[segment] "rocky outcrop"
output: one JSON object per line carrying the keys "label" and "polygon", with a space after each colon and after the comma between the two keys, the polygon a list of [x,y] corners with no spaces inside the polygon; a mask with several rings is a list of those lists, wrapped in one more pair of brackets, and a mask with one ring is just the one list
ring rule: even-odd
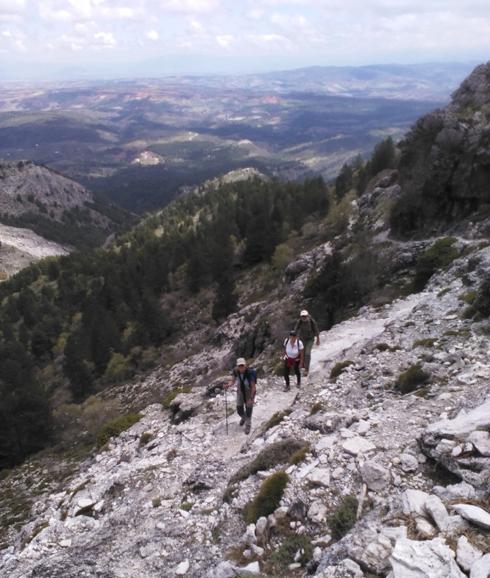
{"label": "rocky outcrop", "polygon": [[490,62],[477,67],[453,95],[451,104],[444,109],[428,114],[418,121],[401,144],[400,178],[403,194],[392,219],[395,231],[405,234],[415,231],[433,229],[471,214],[481,206],[490,203],[490,194],[488,186],[490,175]]}

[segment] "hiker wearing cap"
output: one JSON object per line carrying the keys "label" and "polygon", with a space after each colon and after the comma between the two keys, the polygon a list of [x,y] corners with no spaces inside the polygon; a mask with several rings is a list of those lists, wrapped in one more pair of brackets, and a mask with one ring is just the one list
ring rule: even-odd
{"label": "hiker wearing cap", "polygon": [[296,331],[292,330],[289,334],[289,336],[284,342],[284,367],[285,391],[290,391],[290,371],[292,368],[296,376],[298,389],[301,385],[301,378],[300,367],[303,367],[304,357],[304,346],[301,340],[298,339]]}
{"label": "hiker wearing cap", "polygon": [[311,357],[311,351],[316,337],[316,346],[320,345],[320,339],[318,327],[316,322],[309,314],[307,310],[302,310],[300,313],[300,317],[295,326],[295,330],[299,338],[304,343],[304,358],[305,376],[307,376],[309,372]]}
{"label": "hiker wearing cap", "polygon": [[256,386],[257,378],[255,369],[248,367],[245,358],[238,358],[236,362],[236,366],[232,373],[232,380],[224,387],[227,389],[234,385],[236,386],[237,394],[237,403],[236,401],[237,412],[240,418],[239,426],[245,425],[245,433],[249,435],[251,428],[251,422],[252,414],[256,392]]}

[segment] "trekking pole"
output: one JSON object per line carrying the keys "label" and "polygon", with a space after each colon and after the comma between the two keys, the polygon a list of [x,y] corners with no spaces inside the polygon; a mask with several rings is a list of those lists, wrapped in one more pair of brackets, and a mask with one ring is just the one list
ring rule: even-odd
{"label": "trekking pole", "polygon": [[225,389],[225,414],[226,432],[227,437],[228,435],[228,413],[227,394],[227,389]]}

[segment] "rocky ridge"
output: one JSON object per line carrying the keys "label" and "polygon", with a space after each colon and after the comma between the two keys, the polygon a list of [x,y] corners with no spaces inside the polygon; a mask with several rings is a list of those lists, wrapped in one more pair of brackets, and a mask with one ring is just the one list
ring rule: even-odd
{"label": "rocky ridge", "polygon": [[[467,256],[455,261],[449,270],[434,277],[425,291],[385,306],[363,308],[357,316],[322,333],[322,345],[315,349],[309,383],[293,394],[283,394],[281,378],[261,377],[252,435],[247,440],[233,415],[226,435],[224,393],[219,393],[223,378],[175,398],[167,411],[159,404],[147,405],[139,422],[83,462],[67,486],[51,494],[42,495],[34,505],[30,521],[18,533],[11,531],[9,546],[1,552],[0,572],[13,578],[36,576],[68,577],[83,576],[116,577],[157,576],[225,577],[269,574],[271,554],[284,540],[307,536],[312,549],[306,558],[300,546],[282,561],[278,575],[336,577],[388,576],[392,578],[488,576],[490,543],[488,535],[490,462],[487,439],[490,428],[490,403],[487,323],[465,319],[462,295],[468,282],[475,282],[490,269],[490,249],[468,241],[474,266],[469,270]],[[242,516],[243,507],[255,496],[263,479],[283,468],[290,478],[279,507],[272,514],[247,527]],[[298,463],[272,462],[239,483],[232,483],[238,469],[288,443],[308,443],[308,450]],[[347,494],[358,498],[358,521],[344,537],[334,536],[330,519]],[[429,383],[404,396],[392,388],[400,373],[418,363],[431,375]],[[196,374],[203,360],[197,355],[174,366],[173,377]],[[159,370],[137,387],[165,390],[168,384]],[[228,354],[226,343],[205,354],[215,359]],[[329,376],[333,365],[349,361],[334,382]],[[271,416],[287,409],[278,423],[266,425]],[[221,329],[225,333],[242,320],[237,316]]]}

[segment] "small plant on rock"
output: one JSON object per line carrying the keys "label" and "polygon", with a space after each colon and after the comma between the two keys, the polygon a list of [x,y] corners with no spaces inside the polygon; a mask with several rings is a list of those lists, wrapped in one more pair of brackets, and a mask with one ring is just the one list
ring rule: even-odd
{"label": "small plant on rock", "polygon": [[334,538],[338,540],[342,538],[355,524],[358,505],[357,499],[352,494],[344,497],[332,515],[328,519],[328,524]]}
{"label": "small plant on rock", "polygon": [[430,380],[430,374],[422,369],[419,363],[411,366],[405,371],[400,374],[395,384],[394,388],[404,394],[410,393],[416,390],[420,386],[424,385]]}
{"label": "small plant on rock", "polygon": [[111,438],[119,435],[123,432],[127,430],[140,420],[142,416],[141,414],[130,413],[119,417],[106,423],[101,429],[97,435],[96,442],[97,448],[100,448],[106,444]]}
{"label": "small plant on rock", "polygon": [[459,250],[454,246],[456,239],[452,237],[447,237],[438,240],[430,247],[421,254],[417,261],[416,268],[416,272],[413,284],[414,291],[422,291],[434,273],[438,270],[448,266],[451,262],[459,256]]}
{"label": "small plant on rock", "polygon": [[346,361],[336,363],[331,370],[330,374],[330,378],[334,381],[341,375],[346,368],[353,364],[353,361],[349,360],[344,360]]}
{"label": "small plant on rock", "polygon": [[262,516],[266,517],[275,511],[279,506],[285,489],[289,481],[289,476],[282,470],[270,475],[264,480],[256,497],[246,505],[243,512],[244,518],[247,524],[254,523]]}
{"label": "small plant on rock", "polygon": [[287,570],[291,563],[298,562],[304,566],[306,564],[312,559],[313,553],[313,548],[310,537],[304,534],[293,534],[285,538],[285,539],[276,551],[272,553],[270,560],[271,564],[280,571],[283,570]]}
{"label": "small plant on rock", "polygon": [[292,410],[291,409],[288,409],[274,413],[264,427],[264,431],[266,431],[280,424],[285,417],[291,414]]}

